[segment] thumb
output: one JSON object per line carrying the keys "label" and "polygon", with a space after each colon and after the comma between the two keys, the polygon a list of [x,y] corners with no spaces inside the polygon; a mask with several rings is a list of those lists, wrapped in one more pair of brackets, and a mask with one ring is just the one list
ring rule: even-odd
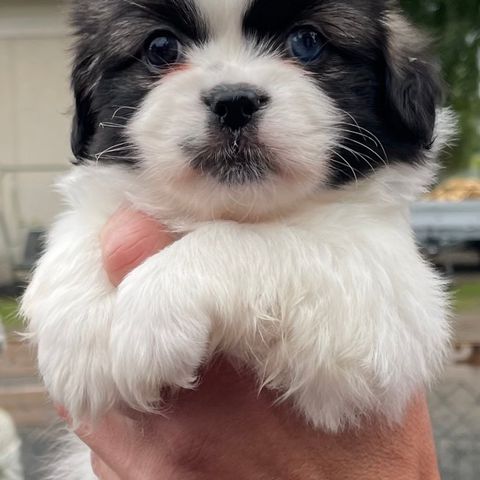
{"label": "thumb", "polygon": [[129,273],[141,264],[148,258],[162,250],[174,241],[173,237],[153,218],[143,213],[130,209],[121,209],[109,221],[102,231],[101,238],[103,264],[110,280],[114,286],[118,286],[125,277]]}

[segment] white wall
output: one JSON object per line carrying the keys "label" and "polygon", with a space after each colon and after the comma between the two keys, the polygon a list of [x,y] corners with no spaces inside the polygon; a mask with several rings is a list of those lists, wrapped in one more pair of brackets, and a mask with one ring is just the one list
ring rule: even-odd
{"label": "white wall", "polygon": [[[47,0],[0,0],[0,165],[53,165],[67,166],[70,157],[69,136],[72,101],[69,88],[69,45],[66,13],[61,1]],[[47,225],[58,210],[59,203],[50,186],[55,174],[35,174],[9,175],[4,182],[4,194],[0,196],[0,209],[6,213],[11,234],[17,239],[17,256],[23,248],[24,235],[29,226]],[[0,238],[0,284],[6,277],[6,257],[9,253]],[[12,192],[17,192],[18,209],[12,203]]]}

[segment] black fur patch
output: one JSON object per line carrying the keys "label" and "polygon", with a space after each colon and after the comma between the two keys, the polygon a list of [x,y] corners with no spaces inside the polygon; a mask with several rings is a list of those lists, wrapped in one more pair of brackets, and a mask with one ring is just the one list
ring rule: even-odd
{"label": "black fur patch", "polygon": [[76,33],[75,57],[72,79],[72,84],[76,100],[76,111],[72,132],[72,149],[78,164],[88,160],[133,164],[137,163],[135,152],[125,138],[124,127],[158,79],[160,74],[147,68],[142,58],[142,49],[146,40],[154,32],[166,27],[173,29],[189,41],[200,43],[206,41],[207,29],[193,3],[189,0],[76,0],[73,8],[72,23]]}
{"label": "black fur patch", "polygon": [[[342,139],[332,157],[331,184],[338,185],[360,178],[384,164],[393,161],[416,163],[421,152],[431,145],[437,107],[441,100],[440,82],[438,73],[425,52],[425,43],[412,27],[405,24],[409,31],[396,31],[397,25],[391,21],[392,8],[392,2],[383,0],[297,0],[255,0],[245,18],[244,29],[248,35],[275,45],[288,55],[284,48],[285,36],[296,25],[308,25],[316,28],[325,36],[326,52],[319,62],[310,64],[306,67],[315,77],[320,88],[328,94],[346,115],[339,127],[342,132]],[[402,48],[396,48],[398,42]]]}
{"label": "black fur patch", "polygon": [[275,168],[268,150],[268,148],[255,142],[244,139],[239,141],[245,145],[239,145],[230,140],[226,140],[219,145],[215,144],[209,145],[208,149],[202,149],[199,153],[198,149],[185,147],[185,151],[193,157],[190,164],[197,171],[207,174],[215,179],[219,182],[229,185],[238,185],[249,184],[262,181],[270,173],[275,172]]}

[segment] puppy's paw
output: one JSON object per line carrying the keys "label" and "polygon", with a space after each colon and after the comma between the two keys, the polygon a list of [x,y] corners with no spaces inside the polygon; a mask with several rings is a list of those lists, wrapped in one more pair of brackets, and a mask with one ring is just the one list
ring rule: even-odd
{"label": "puppy's paw", "polygon": [[57,405],[62,407],[68,414],[74,429],[83,424],[89,424],[96,422],[118,402],[118,394],[110,372],[110,362],[105,358],[98,358],[98,351],[94,353],[80,352],[78,356],[72,356],[69,361],[63,360],[63,365],[56,365],[52,368],[44,362],[40,361],[43,379],[53,401]]}
{"label": "puppy's paw", "polygon": [[175,266],[171,268],[164,264],[160,265],[154,256],[130,274],[119,288],[115,316],[111,332],[110,349],[112,356],[112,370],[114,379],[123,401],[132,407],[144,411],[150,411],[161,399],[161,391],[163,387],[182,388],[191,388],[195,385],[197,372],[208,353],[211,322],[204,302],[201,301],[198,287],[193,279],[177,273]]}
{"label": "puppy's paw", "polygon": [[75,426],[83,422],[94,421],[99,418],[114,405],[118,396],[111,374],[109,348],[109,326],[114,303],[113,296],[90,298],[87,304],[79,294],[77,301],[73,295],[69,298],[60,298],[32,295],[29,291],[22,305],[24,313],[29,313],[31,322],[36,328],[30,328],[31,339],[38,347],[39,370],[54,403],[63,407],[68,413]]}
{"label": "puppy's paw", "polygon": [[[52,338],[51,332],[45,332],[38,343],[38,353],[39,369],[48,391],[54,403],[63,407],[68,412],[74,426],[84,422],[93,422],[102,417],[117,401],[118,395],[111,375],[110,362],[108,351],[108,330],[96,332],[96,336],[92,335],[88,338],[82,330],[72,331],[65,330],[56,334],[56,338]],[[100,317],[93,317],[100,321]],[[88,318],[82,318],[87,322]]]}

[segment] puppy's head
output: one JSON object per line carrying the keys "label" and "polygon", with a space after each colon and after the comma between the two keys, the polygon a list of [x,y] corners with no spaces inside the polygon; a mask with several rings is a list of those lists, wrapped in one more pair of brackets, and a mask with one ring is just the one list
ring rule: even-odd
{"label": "puppy's head", "polygon": [[422,162],[433,141],[440,91],[436,68],[430,63],[418,35],[389,0],[76,0],[73,17],[77,35],[73,82],[77,104],[71,144],[78,163],[93,161],[127,165],[144,178],[159,203],[168,197],[181,207],[199,215],[232,216],[263,213],[295,204],[323,189],[334,188],[370,175],[389,164]]}

